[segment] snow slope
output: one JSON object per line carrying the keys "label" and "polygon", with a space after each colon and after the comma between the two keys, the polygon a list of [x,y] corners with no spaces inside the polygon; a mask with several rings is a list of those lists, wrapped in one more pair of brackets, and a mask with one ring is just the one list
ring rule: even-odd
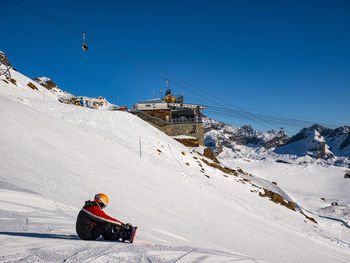
{"label": "snow slope", "polygon": [[302,165],[296,164],[277,163],[272,160],[255,160],[239,159],[233,160],[222,155],[218,158],[228,166],[238,166],[253,173],[260,180],[265,180],[268,182],[273,182],[289,196],[304,211],[316,219],[323,232],[318,234],[323,236],[328,234],[328,238],[349,244],[350,238],[350,196],[349,192],[350,180],[344,178],[344,169],[334,166],[327,167],[315,164],[307,164]]}
{"label": "snow slope", "polygon": [[[313,223],[297,212],[288,209],[259,196],[259,190],[248,182],[247,175],[228,175],[203,163],[199,154],[185,147],[130,113],[99,110],[58,103],[56,97],[47,93],[44,97],[44,88],[36,83],[38,90],[31,89],[26,84],[32,80],[12,70],[17,85],[0,80],[0,246],[0,262],[215,262],[348,262],[350,255],[349,230],[340,223],[317,217],[318,224]],[[106,212],[122,221],[140,226],[134,244],[102,241],[80,241],[75,234],[75,220],[81,206],[97,192],[105,192],[111,200]],[[291,199],[296,196],[298,201],[304,201],[296,195],[299,191],[289,192],[271,183],[265,175],[260,178],[255,175],[251,179],[256,185],[274,190]],[[344,189],[349,189],[349,182],[345,182],[340,190],[344,193],[344,201],[348,197]],[[277,173],[285,168],[273,166]],[[318,205],[305,208],[315,211]],[[141,138],[142,154],[140,159],[140,136]],[[230,163],[237,168],[240,163]]]}

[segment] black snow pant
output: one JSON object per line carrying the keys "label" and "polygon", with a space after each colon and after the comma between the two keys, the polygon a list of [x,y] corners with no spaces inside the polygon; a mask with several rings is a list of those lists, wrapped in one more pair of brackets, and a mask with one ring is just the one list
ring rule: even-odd
{"label": "black snow pant", "polygon": [[107,222],[103,222],[103,223],[98,224],[91,229],[91,240],[96,240],[99,236],[103,235],[101,236],[106,240],[118,240],[122,237],[121,228],[120,228],[117,226]]}

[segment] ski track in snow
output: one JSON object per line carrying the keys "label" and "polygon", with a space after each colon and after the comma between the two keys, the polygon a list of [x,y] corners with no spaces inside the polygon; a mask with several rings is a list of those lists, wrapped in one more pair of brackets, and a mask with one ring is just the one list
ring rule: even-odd
{"label": "ski track in snow", "polygon": [[[113,242],[100,240],[94,241],[84,241],[84,246],[78,246],[74,245],[72,248],[64,249],[66,241],[69,247],[73,245],[72,240],[79,243],[77,236],[63,235],[58,236],[43,235],[42,239],[47,239],[49,248],[37,249],[32,249],[30,254],[23,253],[18,253],[14,255],[4,257],[0,257],[0,262],[62,262],[66,263],[79,262],[85,263],[94,262],[136,262],[145,263],[150,262],[154,263],[199,262],[241,262],[254,263],[263,262],[240,254],[215,250],[186,247],[167,246],[158,244],[153,244],[142,242],[137,242],[133,244],[118,242]],[[49,244],[49,239],[64,239],[63,245],[60,241],[60,245],[56,247]],[[28,233],[27,238],[35,238],[35,234]],[[15,233],[4,233],[0,232],[0,235],[12,235]],[[21,234],[19,236],[26,236]]]}

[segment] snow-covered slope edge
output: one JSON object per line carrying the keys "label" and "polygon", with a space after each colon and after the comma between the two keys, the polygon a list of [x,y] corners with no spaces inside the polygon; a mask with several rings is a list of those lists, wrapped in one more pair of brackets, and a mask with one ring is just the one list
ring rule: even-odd
{"label": "snow-covered slope edge", "polygon": [[[335,243],[342,233],[342,227],[332,225],[339,233],[334,233],[305,219],[302,215],[268,201],[252,191],[252,186],[233,176],[224,177],[222,171],[206,166],[201,160],[201,156],[191,151],[138,118],[125,112],[96,111],[92,109],[57,103],[56,97],[44,98],[40,90],[26,89],[24,76],[18,75],[18,84],[23,77],[23,85],[20,87],[5,83],[0,88],[0,142],[2,146],[0,152],[1,219],[0,224],[1,261],[30,261],[45,262],[93,260],[123,262],[127,260],[143,262],[161,262],[180,259],[184,262],[202,261],[215,262],[232,260],[243,261],[298,262],[303,261],[332,262],[346,262],[349,255],[346,242]],[[112,201],[106,212],[122,220],[137,224],[139,228],[135,245],[118,244],[107,242],[84,242],[76,239],[74,228],[75,218],[84,200],[89,199],[95,192],[106,192]],[[139,135],[142,140],[142,159],[139,153]],[[202,173],[199,164],[204,167],[206,176]]]}
{"label": "snow-covered slope edge", "polygon": [[84,96],[78,96],[78,97],[59,88],[56,83],[51,80],[50,78],[42,76],[42,77],[33,78],[33,80],[41,85],[47,89],[48,91],[56,96],[60,102],[68,104],[74,104],[79,103],[81,107],[82,106],[88,107],[96,109],[100,109],[109,110],[113,107],[117,107],[118,106],[112,104],[109,102],[104,98],[100,96],[100,97],[93,98]]}

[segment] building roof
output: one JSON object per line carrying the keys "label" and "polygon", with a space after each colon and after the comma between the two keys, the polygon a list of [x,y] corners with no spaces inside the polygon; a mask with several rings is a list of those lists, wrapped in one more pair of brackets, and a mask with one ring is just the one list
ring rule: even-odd
{"label": "building roof", "polygon": [[156,99],[152,99],[138,102],[136,103],[141,104],[145,104],[160,103],[167,103],[165,102],[160,98],[154,98]]}
{"label": "building roof", "polygon": [[153,104],[153,108],[149,108],[148,110],[161,109],[158,107],[165,108],[163,109],[167,108],[172,109],[170,108],[176,109],[174,108],[189,109],[193,109],[197,108],[201,110],[207,108],[207,106],[195,104],[183,103],[169,103],[164,101],[160,98],[154,98],[156,99],[152,99],[138,102],[134,105],[136,106],[137,104],[141,106],[142,105],[146,105],[146,106]]}

